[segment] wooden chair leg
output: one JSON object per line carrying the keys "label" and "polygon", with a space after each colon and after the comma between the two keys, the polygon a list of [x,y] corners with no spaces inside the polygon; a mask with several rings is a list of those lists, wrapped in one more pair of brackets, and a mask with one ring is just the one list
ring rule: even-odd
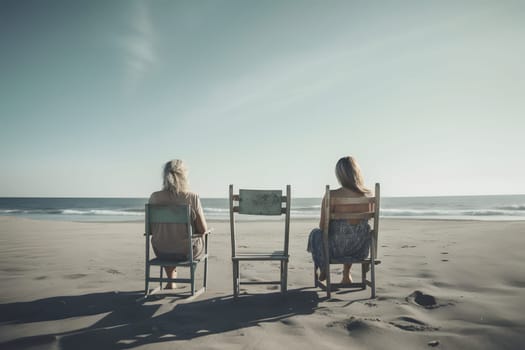
{"label": "wooden chair leg", "polygon": [[163,288],[162,280],[163,278],[163,266],[160,266],[160,278],[161,280],[159,281],[160,289],[161,291]]}
{"label": "wooden chair leg", "polygon": [[363,286],[362,289],[366,289],[366,275],[367,273],[366,264],[361,264],[361,269],[362,271],[361,282]]}
{"label": "wooden chair leg", "polygon": [[370,269],[371,287],[371,297],[372,299],[375,298],[376,294],[375,287],[375,264],[372,260],[372,262],[370,265]]}
{"label": "wooden chair leg", "polygon": [[206,257],[204,263],[204,277],[203,286],[205,290],[207,289],[207,285],[208,271],[208,257]]}
{"label": "wooden chair leg", "polygon": [[205,291],[207,288],[208,268],[208,235],[206,235],[204,241],[204,252],[205,256],[204,261],[204,278],[203,285]]}
{"label": "wooden chair leg", "polygon": [[331,298],[331,285],[330,270],[330,266],[329,262],[326,262],[326,266],[325,270],[326,276],[326,285],[327,297],[330,298]]}
{"label": "wooden chair leg", "polygon": [[235,300],[238,296],[239,292],[239,262],[234,260],[233,262],[232,260],[233,274],[233,292]]}
{"label": "wooden chair leg", "polygon": [[145,294],[146,298],[148,296],[149,288],[150,267],[149,264],[146,263],[145,272]]}
{"label": "wooden chair leg", "polygon": [[195,295],[195,272],[196,266],[195,264],[191,264],[190,267],[190,275],[191,281],[190,279],[191,287],[191,294],[192,296]]}
{"label": "wooden chair leg", "polygon": [[235,280],[236,280],[235,266],[235,262],[236,261],[232,260],[232,280],[233,284],[232,286],[234,298],[236,298],[236,284]]}
{"label": "wooden chair leg", "polygon": [[280,280],[279,278],[280,284],[280,289],[281,293],[283,292],[283,288],[284,270],[284,262],[282,259],[280,262]]}
{"label": "wooden chair leg", "polygon": [[288,260],[286,260],[285,265],[285,274],[284,287],[284,291],[287,292],[287,288],[288,272]]}
{"label": "wooden chair leg", "polygon": [[287,261],[283,260],[281,262],[281,291],[283,294],[286,293],[287,289]]}
{"label": "wooden chair leg", "polygon": [[240,263],[241,262],[237,261],[236,266],[236,286],[237,296],[239,296],[240,292]]}

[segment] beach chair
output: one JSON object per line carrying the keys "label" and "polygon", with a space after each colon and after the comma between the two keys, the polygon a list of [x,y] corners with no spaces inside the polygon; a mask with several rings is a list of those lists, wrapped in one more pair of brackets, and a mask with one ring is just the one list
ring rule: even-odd
{"label": "beach chair", "polygon": [[[380,184],[376,182],[374,197],[344,198],[330,198],[330,189],[328,185],[326,187],[325,201],[324,205],[325,209],[325,221],[323,229],[323,238],[324,254],[327,262],[325,271],[326,275],[326,282],[320,281],[314,267],[314,276],[315,286],[326,290],[327,296],[330,299],[332,288],[358,288],[365,289],[368,285],[371,289],[371,298],[375,298],[376,293],[375,270],[375,265],[382,263],[377,258],[377,244],[379,224],[380,196]],[[334,259],[330,257],[328,241],[328,236],[330,221],[338,219],[373,219],[373,225],[370,234],[371,239],[369,256],[363,260],[357,260],[351,257]],[[361,281],[343,285],[339,284],[332,284],[330,277],[330,265],[337,264],[361,264]],[[372,210],[365,212],[355,212],[335,213],[330,211],[330,202],[332,205],[369,204]],[[367,279],[367,272],[370,272],[370,280]]]}
{"label": "beach chair", "polygon": [[[286,185],[286,196],[282,196],[282,190],[260,190],[240,189],[238,194],[234,194],[233,185],[229,185],[229,192],[230,219],[231,237],[231,243],[233,274],[233,290],[234,298],[238,297],[240,290],[240,285],[269,284],[278,284],[282,293],[286,293],[287,289],[287,279],[289,255],[288,253],[289,241],[290,213],[291,189],[290,185]],[[238,250],[236,238],[235,218],[237,214],[244,215],[271,215],[278,216],[285,215],[284,230],[284,242],[282,249],[275,251],[268,249],[268,251],[249,251],[249,247],[244,247],[242,251]],[[280,262],[280,277],[279,281],[240,281],[240,262],[246,262],[248,261],[273,261]]]}
{"label": "beach chair", "polygon": [[[204,292],[207,287],[208,257],[208,235],[210,231],[204,232],[204,253],[197,259],[193,257],[192,237],[196,237],[193,234],[191,216],[191,208],[187,205],[162,205],[146,204],[145,209],[145,235],[146,239],[145,270],[145,298],[152,294],[161,290],[163,282],[190,283],[190,297],[196,297]],[[182,261],[176,261],[162,260],[158,258],[150,258],[150,236],[152,233],[152,224],[159,224],[162,223],[183,224],[187,226],[189,259]],[[172,279],[168,277],[163,277],[163,266],[174,267],[188,267],[190,270],[190,278],[178,278]],[[202,287],[196,291],[196,273],[197,265],[202,261],[204,266]],[[160,277],[152,277],[150,273],[151,266],[159,266],[160,270]],[[159,286],[150,292],[149,288],[149,282],[159,282]]]}

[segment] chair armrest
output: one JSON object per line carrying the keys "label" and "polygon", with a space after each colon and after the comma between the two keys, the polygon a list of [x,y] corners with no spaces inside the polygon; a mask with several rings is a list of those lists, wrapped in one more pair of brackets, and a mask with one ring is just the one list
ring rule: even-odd
{"label": "chair armrest", "polygon": [[214,231],[214,228],[211,228],[209,229],[203,233],[201,234],[196,234],[192,235],[193,238],[202,237],[203,237],[210,234]]}

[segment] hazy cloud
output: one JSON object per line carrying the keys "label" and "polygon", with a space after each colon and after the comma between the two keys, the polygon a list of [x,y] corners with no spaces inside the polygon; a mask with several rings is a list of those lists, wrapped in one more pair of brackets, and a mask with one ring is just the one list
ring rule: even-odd
{"label": "hazy cloud", "polygon": [[155,49],[155,34],[153,26],[149,7],[145,1],[135,2],[134,12],[132,18],[130,34],[127,35],[122,41],[123,46],[126,53],[125,60],[127,75],[127,83],[130,90],[135,90],[150,68],[157,60],[157,55]]}

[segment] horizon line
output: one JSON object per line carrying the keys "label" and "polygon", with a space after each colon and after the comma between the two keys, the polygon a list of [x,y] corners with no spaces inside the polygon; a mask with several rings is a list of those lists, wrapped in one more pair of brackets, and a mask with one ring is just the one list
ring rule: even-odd
{"label": "horizon line", "polygon": [[[0,196],[0,199],[12,199],[16,198],[39,199],[49,198],[58,199],[128,199],[146,199],[150,196],[144,197],[138,196]],[[508,193],[504,194],[457,194],[435,195],[394,195],[380,196],[383,198],[421,198],[444,197],[477,197],[500,196],[525,196],[525,193],[517,193],[511,194]],[[303,199],[318,199],[323,197],[321,196],[317,197],[307,196],[292,196],[292,198]],[[202,199],[228,199],[228,197],[210,197],[198,196]]]}

